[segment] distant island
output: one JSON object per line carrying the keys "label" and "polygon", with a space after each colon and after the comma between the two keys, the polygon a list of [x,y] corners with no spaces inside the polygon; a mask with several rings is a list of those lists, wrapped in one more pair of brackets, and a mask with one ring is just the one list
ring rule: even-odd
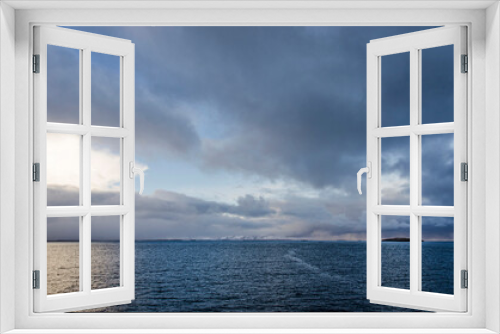
{"label": "distant island", "polygon": [[[394,237],[396,238],[388,238],[382,239],[382,242],[409,242],[410,240],[410,238],[398,237]],[[423,238],[422,241],[423,242],[424,242]]]}

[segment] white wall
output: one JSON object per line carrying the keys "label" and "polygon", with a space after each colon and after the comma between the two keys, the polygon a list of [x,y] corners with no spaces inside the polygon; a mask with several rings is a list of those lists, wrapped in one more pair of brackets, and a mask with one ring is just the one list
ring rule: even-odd
{"label": "white wall", "polygon": [[15,53],[15,11],[8,5],[0,3],[0,55],[0,270],[1,274],[0,279],[0,333],[14,328],[14,288],[15,284],[14,277],[14,240],[12,236],[14,232],[14,214],[15,210],[14,199],[14,177],[15,149],[14,145],[15,135],[14,130],[15,124],[14,101],[15,94],[14,85]]}
{"label": "white wall", "polygon": [[486,124],[486,168],[485,173],[487,177],[486,190],[486,216],[490,221],[486,225],[486,254],[496,254],[497,261],[492,265],[486,266],[486,309],[486,328],[500,333],[500,304],[500,246],[498,242],[500,233],[499,223],[500,219],[500,175],[499,171],[500,161],[500,133],[499,129],[500,123],[500,66],[499,62],[500,50],[500,19],[499,4],[497,3],[487,8],[486,29],[486,66],[487,70],[486,75]]}

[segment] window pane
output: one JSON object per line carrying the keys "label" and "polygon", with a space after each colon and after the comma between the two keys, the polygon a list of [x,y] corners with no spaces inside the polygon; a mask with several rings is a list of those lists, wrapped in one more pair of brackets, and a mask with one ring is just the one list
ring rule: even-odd
{"label": "window pane", "polygon": [[381,223],[381,286],[388,287],[406,289],[410,289],[410,217],[406,216],[381,216]]}
{"label": "window pane", "polygon": [[120,216],[108,216],[104,217],[92,216],[91,234],[92,238],[91,253],[92,279],[92,289],[100,289],[120,286]]}
{"label": "window pane", "polygon": [[454,134],[440,134],[438,135],[426,135],[421,137],[422,149],[422,205],[450,206],[454,205]]}
{"label": "window pane", "polygon": [[119,205],[121,202],[120,198],[121,178],[121,170],[120,145],[121,139],[116,138],[92,137],[91,150],[91,205]]}
{"label": "window pane", "polygon": [[381,57],[381,121],[383,127],[409,125],[410,121],[410,52],[384,56]]}
{"label": "window pane", "polygon": [[47,295],[62,293],[79,292],[79,231],[80,217],[71,217],[69,218],[47,218]]}
{"label": "window pane", "polygon": [[120,57],[94,52],[92,52],[92,63],[91,68],[92,72],[91,76],[92,80],[92,101],[91,103],[92,113],[91,117],[93,126],[94,125],[120,127]]}
{"label": "window pane", "polygon": [[453,45],[439,47],[421,50],[422,64],[422,84],[422,124],[430,123],[449,122],[454,122],[454,75],[453,71],[454,67],[453,55],[454,55]]}
{"label": "window pane", "polygon": [[422,217],[422,277],[422,291],[450,294],[454,293],[454,233],[454,219],[451,217]]}
{"label": "window pane", "polygon": [[80,120],[80,98],[79,94],[80,88],[80,50],[57,46],[47,45],[47,122],[53,122],[79,124]]}
{"label": "window pane", "polygon": [[80,196],[79,192],[80,186],[80,182],[81,136],[77,135],[63,134],[57,134],[49,133],[47,136],[47,171],[46,175],[47,181],[47,206],[76,206],[80,205]]}
{"label": "window pane", "polygon": [[409,137],[391,137],[381,139],[381,204],[386,205],[409,205],[409,174],[410,144]]}

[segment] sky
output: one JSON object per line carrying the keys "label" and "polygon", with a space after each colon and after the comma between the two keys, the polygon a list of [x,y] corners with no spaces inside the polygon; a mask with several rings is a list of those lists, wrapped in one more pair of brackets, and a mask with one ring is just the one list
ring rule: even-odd
{"label": "sky", "polygon": [[[145,193],[136,197],[136,239],[231,239],[366,240],[366,197],[356,191],[356,172],[366,165],[366,45],[371,40],[426,29],[422,27],[71,27],[78,30],[127,39],[136,44],[136,161],[146,172]],[[453,122],[453,82],[452,45],[422,51],[422,123]],[[78,123],[78,50],[50,46],[48,52],[48,122]],[[422,138],[422,197],[424,205],[453,205],[453,134],[426,136]],[[48,156],[48,205],[78,205],[79,155],[79,140],[78,136],[49,134],[47,138]],[[409,57],[408,53],[382,57],[382,126],[408,125],[409,121]],[[92,53],[92,124],[117,126],[119,122],[119,62],[117,57]],[[409,204],[409,137],[382,139],[382,204]],[[93,138],[92,143],[92,205],[119,204],[119,139]],[[427,240],[453,240],[453,218],[426,218],[423,222],[423,238]],[[65,240],[78,238],[78,226],[70,228],[69,219],[60,218],[49,221],[49,240]],[[408,218],[394,216],[382,218],[382,237],[396,237],[409,235]],[[112,239],[117,227],[116,217],[101,218],[92,238],[96,240]]]}

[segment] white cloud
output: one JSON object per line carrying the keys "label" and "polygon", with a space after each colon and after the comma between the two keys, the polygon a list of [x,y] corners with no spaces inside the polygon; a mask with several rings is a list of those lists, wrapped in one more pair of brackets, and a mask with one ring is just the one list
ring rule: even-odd
{"label": "white cloud", "polygon": [[381,188],[383,204],[390,204],[409,205],[409,181],[407,176],[401,175],[400,171],[395,171],[388,173],[383,173],[382,176]]}
{"label": "white cloud", "polygon": [[79,187],[80,181],[80,143],[79,136],[75,135],[59,134],[48,133],[47,136],[47,185],[68,186]]}
{"label": "white cloud", "polygon": [[109,150],[98,150],[92,149],[91,154],[91,189],[99,191],[110,190],[118,191],[120,188],[120,155],[111,153]]}
{"label": "white cloud", "polygon": [[[79,135],[53,134],[51,133],[47,135],[47,184],[57,186],[75,187],[79,188],[80,182],[80,162],[81,158],[80,139]],[[92,190],[103,191],[115,191],[119,189],[120,177],[120,156],[107,149],[91,149],[91,186]],[[144,170],[149,168],[145,165],[137,162],[136,166]]]}

